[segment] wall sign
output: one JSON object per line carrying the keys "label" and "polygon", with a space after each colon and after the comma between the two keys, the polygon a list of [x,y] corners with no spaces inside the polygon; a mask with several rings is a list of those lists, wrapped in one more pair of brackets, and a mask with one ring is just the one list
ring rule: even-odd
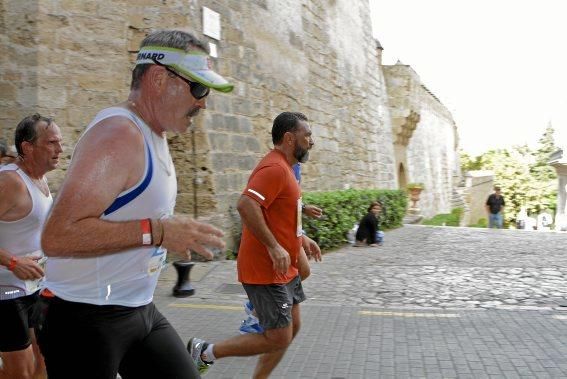
{"label": "wall sign", "polygon": [[220,21],[220,14],[206,7],[203,7],[203,34],[220,41],[221,26]]}

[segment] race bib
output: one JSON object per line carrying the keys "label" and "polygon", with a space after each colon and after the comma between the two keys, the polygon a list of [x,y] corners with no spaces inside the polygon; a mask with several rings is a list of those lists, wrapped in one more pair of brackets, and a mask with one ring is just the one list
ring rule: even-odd
{"label": "race bib", "polygon": [[303,235],[302,220],[302,199],[301,196],[298,200],[297,205],[297,225],[296,236],[299,237]]}
{"label": "race bib", "polygon": [[156,248],[148,262],[147,272],[148,276],[152,276],[158,273],[162,270],[166,263],[166,255],[165,250],[160,248]]}
{"label": "race bib", "polygon": [[[27,293],[33,293],[40,289],[40,283],[44,280],[43,276],[42,278],[34,280],[28,280],[24,281],[25,287]],[[48,258],[44,256],[42,251],[39,250],[25,255],[25,257],[41,257],[37,262],[40,267],[45,271],[45,264]]]}

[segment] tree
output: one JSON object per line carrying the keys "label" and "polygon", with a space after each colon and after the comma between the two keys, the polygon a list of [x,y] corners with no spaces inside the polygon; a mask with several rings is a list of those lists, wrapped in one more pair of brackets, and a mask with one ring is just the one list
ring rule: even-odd
{"label": "tree", "polygon": [[515,146],[509,149],[501,149],[491,150],[476,158],[471,158],[467,153],[461,153],[461,159],[463,172],[470,170],[493,170],[495,184],[500,186],[506,200],[505,219],[507,223],[514,222],[516,217],[522,206],[526,207],[529,214],[535,215],[545,211],[554,212],[556,207],[556,172],[548,163],[550,155],[558,149],[554,140],[554,130],[550,122],[540,138],[536,150],[530,149],[527,145]]}
{"label": "tree", "polygon": [[544,132],[538,142],[538,146],[534,154],[535,161],[530,167],[530,173],[534,180],[532,185],[533,193],[530,194],[534,201],[532,208],[535,213],[539,213],[546,210],[555,211],[556,205],[556,183],[557,178],[556,171],[548,164],[551,154],[558,150],[558,148],[555,143],[554,134],[554,129],[549,122]]}
{"label": "tree", "polygon": [[479,156],[473,157],[464,151],[462,149],[460,152],[461,172],[465,172],[469,171],[480,170],[482,169],[482,164],[481,160],[482,156]]}
{"label": "tree", "polygon": [[529,202],[528,194],[533,192],[529,190],[532,180],[529,170],[529,163],[531,155],[525,155],[521,152],[513,148],[511,150],[505,149],[492,150],[482,155],[481,159],[482,163],[482,169],[493,171],[495,184],[500,186],[506,201],[505,214],[505,222],[508,223],[515,221],[516,216],[522,206]]}

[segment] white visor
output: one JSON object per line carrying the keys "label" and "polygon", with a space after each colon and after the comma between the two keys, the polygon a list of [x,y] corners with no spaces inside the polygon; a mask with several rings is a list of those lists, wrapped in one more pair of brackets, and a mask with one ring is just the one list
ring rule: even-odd
{"label": "white visor", "polygon": [[143,64],[155,64],[155,61],[172,68],[179,74],[189,80],[198,82],[213,89],[223,92],[231,92],[235,86],[227,81],[227,80],[212,70],[212,63],[209,56],[203,52],[199,51],[195,51],[187,52],[183,50],[174,48],[153,46],[146,46],[141,48],[137,56],[136,65]]}

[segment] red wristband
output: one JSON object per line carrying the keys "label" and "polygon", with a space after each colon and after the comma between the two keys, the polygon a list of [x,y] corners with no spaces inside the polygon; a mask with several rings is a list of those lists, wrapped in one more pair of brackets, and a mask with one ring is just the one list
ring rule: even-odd
{"label": "red wristband", "polygon": [[152,245],[152,230],[151,221],[152,220],[148,219],[141,220],[142,241],[142,245]]}
{"label": "red wristband", "polygon": [[9,271],[13,271],[15,268],[18,262],[17,258],[14,256],[12,256],[9,263],[8,267],[7,267]]}

